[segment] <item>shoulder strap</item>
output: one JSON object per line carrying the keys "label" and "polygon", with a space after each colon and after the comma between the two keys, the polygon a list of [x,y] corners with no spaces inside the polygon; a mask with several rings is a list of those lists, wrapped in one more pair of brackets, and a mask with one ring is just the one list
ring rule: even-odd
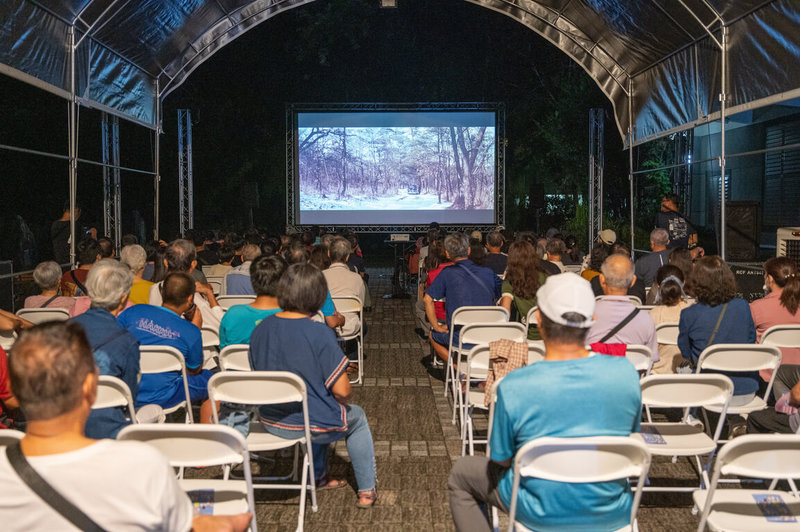
{"label": "shoulder strap", "polygon": [[46,307],[56,299],[59,295],[58,292],[57,294],[53,296],[40,306],[40,308],[44,308]]}
{"label": "shoulder strap", "polygon": [[72,503],[65,498],[42,478],[30,465],[23,454],[19,442],[6,448],[6,455],[10,464],[25,484],[29,487],[47,504],[76,527],[85,532],[105,532],[102,528]]}
{"label": "shoulder strap", "polygon": [[[495,299],[493,290],[489,288],[486,284],[471,271],[467,268],[462,266],[459,269],[465,272],[471,276],[478,284],[480,286],[489,293],[490,299],[494,302]],[[458,266],[463,261],[458,261],[453,264],[453,266]]]}
{"label": "shoulder strap", "polygon": [[629,314],[599,341],[599,343],[604,343],[618,332],[634,318],[638,313],[640,309],[637,307]]}
{"label": "shoulder strap", "polygon": [[715,337],[717,333],[726,310],[728,303],[725,303],[721,311],[711,336],[710,337],[706,347],[712,345]]}
{"label": "shoulder strap", "polygon": [[75,270],[70,270],[70,273],[71,277],[76,285],[81,290],[84,295],[88,296],[88,291],[82,282],[80,282],[77,278],[75,274]]}

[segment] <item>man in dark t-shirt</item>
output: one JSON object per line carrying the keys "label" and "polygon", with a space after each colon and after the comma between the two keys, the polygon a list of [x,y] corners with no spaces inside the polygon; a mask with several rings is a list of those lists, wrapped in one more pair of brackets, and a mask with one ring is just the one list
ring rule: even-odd
{"label": "man in dark t-shirt", "polygon": [[679,208],[680,198],[674,194],[668,194],[663,197],[661,205],[661,212],[657,213],[656,228],[661,228],[667,230],[669,237],[668,249],[681,248],[689,248],[694,247],[697,243],[697,234],[695,230],[683,216],[679,212]]}
{"label": "man in dark t-shirt", "polygon": [[500,276],[504,275],[507,265],[508,256],[500,252],[504,242],[504,236],[500,233],[495,231],[487,234],[486,241],[486,246],[488,253],[484,259],[483,266],[492,270],[495,274]]}

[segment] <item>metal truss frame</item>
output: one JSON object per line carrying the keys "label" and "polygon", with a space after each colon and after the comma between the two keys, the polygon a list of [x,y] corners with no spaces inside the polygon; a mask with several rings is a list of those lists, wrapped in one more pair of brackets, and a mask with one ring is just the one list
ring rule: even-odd
{"label": "metal truss frame", "polygon": [[589,113],[589,213],[588,243],[590,247],[596,238],[599,231],[603,230],[603,186],[604,162],[604,124],[605,112],[603,108],[590,108]]}
{"label": "metal truss frame", "polygon": [[178,109],[178,175],[179,197],[179,232],[182,237],[187,230],[194,227],[193,214],[193,177],[192,154],[192,128],[191,113],[189,109]]}
{"label": "metal truss frame", "polygon": [[103,112],[101,116],[101,137],[103,184],[103,211],[104,235],[113,239],[115,251],[118,257],[120,252],[122,232],[121,199],[120,156],[119,127],[119,117],[112,114],[109,121],[109,113]]}
{"label": "metal truss frame", "polygon": [[[440,102],[394,103],[360,102],[358,103],[299,103],[286,105],[286,227],[297,229],[303,226],[297,225],[299,205],[298,183],[299,179],[298,168],[299,159],[297,129],[297,112],[367,111],[390,112],[417,111],[493,111],[496,117],[495,130],[495,225],[473,224],[440,224],[450,230],[465,229],[486,231],[493,230],[499,224],[505,224],[506,215],[505,206],[505,190],[506,108],[504,103],[480,102]],[[327,226],[325,230],[340,230],[345,228],[352,232],[365,233],[406,232],[424,232],[428,230],[428,225],[390,225],[369,224],[367,225],[337,225]]]}

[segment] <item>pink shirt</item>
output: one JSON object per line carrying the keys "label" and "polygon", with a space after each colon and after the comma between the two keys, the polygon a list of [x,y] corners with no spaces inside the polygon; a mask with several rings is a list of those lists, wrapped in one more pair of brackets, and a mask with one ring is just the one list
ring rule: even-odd
{"label": "pink shirt", "polygon": [[[63,308],[71,312],[77,298],[72,297],[58,296],[47,305],[47,308]],[[41,308],[52,296],[33,295],[26,298],[24,304],[24,308]]]}
{"label": "pink shirt", "polygon": [[[794,316],[780,303],[780,296],[783,290],[776,290],[769,293],[763,298],[750,303],[750,308],[752,316],[756,329],[757,341],[760,341],[763,333],[769,328],[776,325],[795,324],[800,324],[800,309]],[[782,364],[800,364],[800,348],[781,348],[782,354]],[[760,372],[762,377],[766,382],[770,377],[770,372],[765,370]]]}

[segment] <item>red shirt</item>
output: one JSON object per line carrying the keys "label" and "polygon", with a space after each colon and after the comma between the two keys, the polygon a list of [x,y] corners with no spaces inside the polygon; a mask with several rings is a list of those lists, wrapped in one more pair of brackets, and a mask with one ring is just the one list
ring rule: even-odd
{"label": "red shirt", "polygon": [[[436,269],[428,272],[426,283],[426,290],[438,275],[444,268],[453,264],[452,262],[449,262],[440,264]],[[435,301],[434,304],[437,320],[444,322],[446,321],[446,316],[445,303],[442,301]]]}
{"label": "red shirt", "polygon": [[[7,362],[8,361],[6,352],[0,347],[0,400],[5,400],[13,396],[12,395],[9,385],[9,378]],[[2,403],[0,403],[0,413],[3,413]],[[8,428],[1,424],[0,424],[0,428]]]}

